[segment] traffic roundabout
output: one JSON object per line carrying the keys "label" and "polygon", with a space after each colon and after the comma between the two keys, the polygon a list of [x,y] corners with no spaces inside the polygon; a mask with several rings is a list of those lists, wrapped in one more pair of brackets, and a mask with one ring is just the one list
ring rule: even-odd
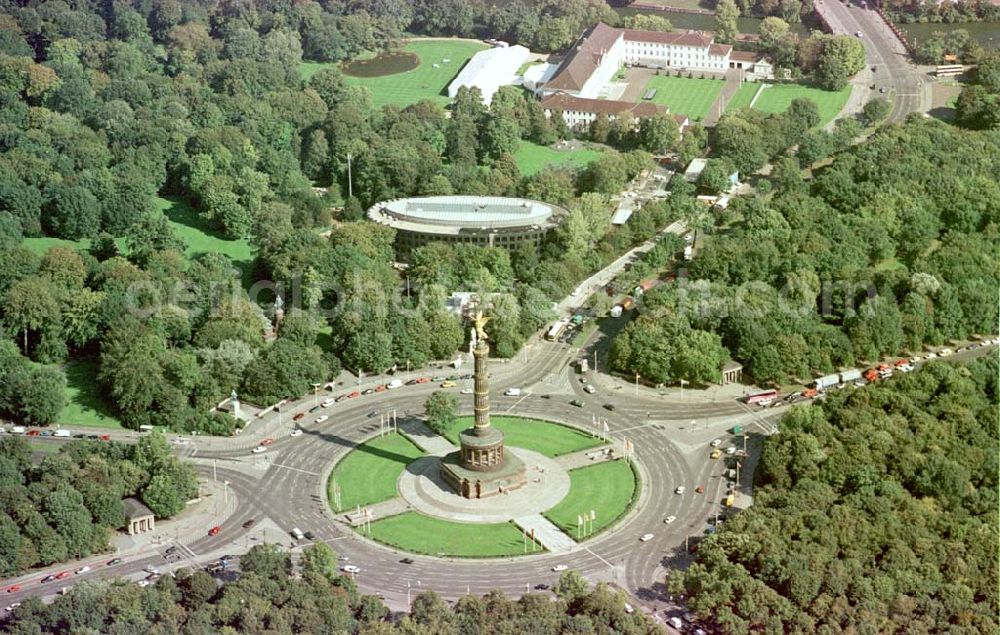
{"label": "traffic roundabout", "polygon": [[525,468],[524,485],[471,497],[459,493],[443,474],[455,448],[450,442],[472,419],[461,416],[443,436],[432,435],[419,421],[409,421],[398,431],[383,431],[344,454],[332,468],[326,490],[334,522],[351,528],[356,537],[408,553],[451,558],[506,558],[543,553],[568,553],[584,548],[585,540],[610,529],[634,506],[639,490],[639,470],[623,458],[614,445],[580,428],[535,418],[496,417],[496,426],[517,444],[506,448]]}

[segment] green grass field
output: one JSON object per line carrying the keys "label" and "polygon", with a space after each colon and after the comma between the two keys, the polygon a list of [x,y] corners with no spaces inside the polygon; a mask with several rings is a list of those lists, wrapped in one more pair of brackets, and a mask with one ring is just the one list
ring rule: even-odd
{"label": "green grass field", "polygon": [[392,434],[382,437],[377,437],[360,445],[348,454],[335,466],[328,484],[328,498],[333,506],[332,486],[335,479],[341,490],[341,509],[350,509],[360,505],[368,505],[397,497],[396,482],[406,466],[423,454],[416,446],[400,434]]}
{"label": "green grass field", "polygon": [[[767,113],[777,113],[784,112],[795,98],[807,98],[813,100],[817,105],[820,116],[819,128],[824,126],[835,118],[849,98],[851,91],[850,85],[837,92],[827,91],[811,87],[792,84],[776,84],[764,89],[752,108]],[[744,83],[726,106],[727,111],[748,107],[759,87],[758,83]]]}
{"label": "green grass field", "polygon": [[568,495],[554,507],[543,514],[568,535],[576,539],[577,517],[594,509],[596,516],[593,525],[595,533],[612,524],[629,509],[637,492],[635,475],[630,465],[625,460],[617,460],[576,469],[570,471],[571,485]]}
{"label": "green grass field", "polygon": [[452,522],[427,516],[414,512],[405,513],[372,522],[370,537],[375,540],[411,552],[432,555],[440,554],[463,557],[498,557],[524,554],[524,544],[521,530],[512,523],[478,524]]}
{"label": "green grass field", "polygon": [[515,162],[523,176],[530,176],[542,170],[548,165],[559,166],[581,167],[600,157],[601,151],[588,148],[561,151],[526,141],[522,141],[514,155]]}
{"label": "green grass field", "polygon": [[658,90],[652,102],[668,107],[672,113],[686,115],[693,120],[701,120],[707,115],[712,105],[718,97],[724,85],[723,80],[675,77],[664,75],[660,75],[652,77],[644,87],[642,92],[652,89]]}
{"label": "green grass field", "polygon": [[66,396],[68,402],[59,415],[57,420],[58,424],[114,428],[122,428],[121,424],[103,398],[97,378],[99,364],[95,357],[69,363],[64,369],[67,380]]}
{"label": "green grass field", "polygon": [[[255,258],[253,247],[245,240],[232,240],[226,238],[198,216],[197,212],[181,199],[157,197],[154,202],[156,208],[167,216],[176,235],[184,242],[186,255],[191,257],[204,253],[220,253],[230,258],[235,268],[239,270],[246,284]],[[51,247],[64,246],[74,249],[90,249],[90,239],[82,239],[74,241],[48,237],[24,238],[23,245],[35,252],[41,254]],[[120,237],[117,241],[120,249],[126,249],[126,240]]]}
{"label": "green grass field", "polygon": [[[412,40],[403,46],[402,50],[414,53],[420,58],[420,64],[414,69],[401,73],[376,77],[345,77],[347,84],[367,86],[371,90],[375,106],[380,107],[387,104],[393,104],[404,107],[426,99],[443,105],[449,102],[446,92],[447,85],[451,82],[472,55],[488,47],[483,43],[467,41],[424,40]],[[300,67],[300,73],[305,80],[329,64],[303,63]]]}
{"label": "green grass field", "polygon": [[[601,445],[601,441],[585,433],[563,425],[518,417],[491,416],[491,424],[504,432],[506,445],[535,451],[549,457],[554,457]],[[455,445],[459,444],[458,436],[461,431],[473,425],[473,418],[470,416],[460,417],[445,436]]]}
{"label": "green grass field", "polygon": [[206,253],[217,253],[227,256],[240,273],[244,286],[250,285],[254,256],[254,249],[246,239],[233,240],[226,237],[198,215],[196,211],[182,199],[157,197],[155,206],[167,216],[175,233],[185,244],[185,253],[189,258]]}

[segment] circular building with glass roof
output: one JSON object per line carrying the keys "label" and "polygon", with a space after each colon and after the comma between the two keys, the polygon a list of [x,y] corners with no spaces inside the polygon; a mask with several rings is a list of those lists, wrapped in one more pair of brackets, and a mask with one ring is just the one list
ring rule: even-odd
{"label": "circular building with glass roof", "polygon": [[519,198],[468,196],[432,196],[391,200],[378,203],[367,210],[369,219],[396,229],[396,254],[400,261],[408,261],[413,249],[432,242],[460,243],[502,247],[510,249],[521,243],[528,242],[537,248],[546,232],[559,224],[566,213],[565,208],[538,201]]}

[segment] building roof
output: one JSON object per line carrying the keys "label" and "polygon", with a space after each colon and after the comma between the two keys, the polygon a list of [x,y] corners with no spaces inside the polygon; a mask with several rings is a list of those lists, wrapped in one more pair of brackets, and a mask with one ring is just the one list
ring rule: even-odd
{"label": "building roof", "polygon": [[563,93],[555,93],[544,98],[540,103],[543,109],[552,110],[587,112],[618,116],[629,113],[638,118],[650,117],[661,112],[667,112],[666,108],[648,101],[639,103],[626,101],[594,99],[577,97]]}
{"label": "building roof", "polygon": [[566,211],[559,207],[531,199],[483,196],[431,196],[389,200],[378,203],[369,209],[368,215],[371,220],[407,231],[453,235],[458,234],[464,230],[494,230],[536,226],[545,227],[554,225],[553,213]]}
{"label": "building roof", "polygon": [[128,521],[155,515],[147,506],[137,499],[132,497],[123,499],[122,501],[126,518]]}
{"label": "building roof", "polygon": [[609,50],[622,35],[622,31],[599,22],[582,36],[578,41],[573,50],[569,52],[555,76],[547,83],[546,88],[552,89],[577,91],[582,89],[584,85],[598,67],[604,54]]}
{"label": "building roof", "polygon": [[647,42],[679,46],[700,47],[704,48],[712,44],[715,35],[708,32],[698,31],[680,31],[666,32],[625,29],[623,33],[626,40],[630,41]]}
{"label": "building roof", "polygon": [[732,51],[732,45],[726,44],[719,44],[713,43],[708,46],[708,54],[715,56],[724,56],[730,54]]}
{"label": "building roof", "polygon": [[453,97],[462,86],[479,88],[485,103],[490,104],[493,95],[501,86],[514,83],[518,70],[530,57],[530,51],[524,46],[516,45],[507,47],[496,47],[481,51],[472,56],[448,87],[449,96]]}
{"label": "building roof", "polygon": [[748,51],[740,51],[732,51],[730,58],[732,61],[751,62],[758,62],[761,58],[760,54]]}

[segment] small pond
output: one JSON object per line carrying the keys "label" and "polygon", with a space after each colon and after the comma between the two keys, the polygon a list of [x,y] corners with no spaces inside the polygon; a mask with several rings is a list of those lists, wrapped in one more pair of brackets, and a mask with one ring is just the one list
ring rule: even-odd
{"label": "small pond", "polygon": [[342,68],[344,74],[357,77],[375,77],[396,74],[415,69],[420,65],[420,59],[416,54],[403,51],[394,51],[392,52],[384,52],[370,58],[354,60],[345,64]]}

